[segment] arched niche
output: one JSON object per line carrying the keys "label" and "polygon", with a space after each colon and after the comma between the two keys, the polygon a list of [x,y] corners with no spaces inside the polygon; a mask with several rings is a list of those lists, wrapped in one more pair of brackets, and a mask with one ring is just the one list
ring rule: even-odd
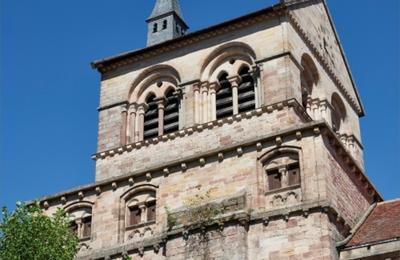
{"label": "arched niche", "polygon": [[177,89],[178,86],[181,80],[179,73],[172,67],[168,65],[157,65],[143,71],[135,80],[132,84],[128,95],[128,99],[129,103],[144,103],[149,94],[149,93],[153,93],[157,99],[163,97],[166,91],[171,88]]}
{"label": "arched niche", "polygon": [[219,76],[221,71],[225,71],[230,76],[237,75],[239,70],[241,66],[246,65],[251,67],[256,59],[256,55],[253,49],[248,45],[244,43],[238,42],[232,42],[223,45],[217,48],[210,53],[205,60],[201,68],[201,81],[216,82]]}
{"label": "arched niche", "polygon": [[347,113],[344,102],[343,101],[337,92],[333,93],[331,98],[332,114],[331,112],[332,127],[335,132],[338,132],[342,130],[343,123],[345,123],[347,117]]}
{"label": "arched niche", "polygon": [[300,75],[301,79],[302,102],[302,103],[305,108],[307,105],[307,99],[312,96],[313,91],[316,86],[318,85],[320,78],[317,67],[316,66],[313,60],[309,54],[305,53],[304,53],[301,58],[301,62],[302,70]]}

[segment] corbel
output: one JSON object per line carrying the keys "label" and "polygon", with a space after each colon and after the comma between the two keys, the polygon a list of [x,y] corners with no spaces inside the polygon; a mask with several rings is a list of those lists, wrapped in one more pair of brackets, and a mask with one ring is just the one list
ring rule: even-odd
{"label": "corbel", "polygon": [[102,191],[100,186],[99,186],[95,188],[95,191],[98,197],[100,195]]}
{"label": "corbel", "polygon": [[199,161],[200,166],[203,167],[206,163],[206,162],[204,158],[200,158]]}
{"label": "corbel", "polygon": [[263,148],[263,146],[261,142],[257,142],[256,145],[256,150],[259,152],[261,152]]}
{"label": "corbel", "polygon": [[67,200],[65,196],[62,196],[61,198],[61,202],[64,206],[67,202]]}
{"label": "corbel", "polygon": [[242,147],[238,147],[236,151],[237,151],[238,158],[239,156],[240,158],[243,154],[243,150]]}
{"label": "corbel", "polygon": [[153,245],[153,249],[156,254],[158,254],[158,253],[160,249],[160,245],[161,244],[157,243]]}
{"label": "corbel", "polygon": [[218,161],[221,162],[224,160],[224,155],[221,151],[219,154],[218,152]]}
{"label": "corbel", "polygon": [[132,176],[131,179],[130,177],[128,181],[130,186],[133,186],[135,183],[134,179]]}
{"label": "corbel", "polygon": [[186,163],[181,163],[181,168],[184,173],[187,169],[188,168]]}
{"label": "corbel", "polygon": [[111,186],[114,192],[116,190],[117,188],[118,187],[116,182],[112,182]]}
{"label": "corbel", "polygon": [[149,183],[152,179],[152,175],[149,171],[147,174],[146,172],[146,179]]}
{"label": "corbel", "polygon": [[78,196],[79,200],[83,200],[84,196],[84,194],[81,190],[78,194]]}
{"label": "corbel", "polygon": [[169,168],[164,168],[163,171],[164,176],[167,177],[168,177],[170,173]]}

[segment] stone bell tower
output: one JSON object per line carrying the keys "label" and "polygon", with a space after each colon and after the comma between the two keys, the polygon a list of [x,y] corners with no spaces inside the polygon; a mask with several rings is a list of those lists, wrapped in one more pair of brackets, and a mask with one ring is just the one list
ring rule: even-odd
{"label": "stone bell tower", "polygon": [[271,7],[183,36],[188,28],[182,17],[178,0],[158,0],[148,21],[147,47],[93,62],[92,66],[101,74],[98,143],[97,151],[91,158],[96,161],[96,180],[91,184],[41,199],[41,203],[49,214],[61,206],[73,216],[71,220],[81,239],[78,259],[154,259],[158,260],[177,259],[238,259],[338,259],[337,243],[347,237],[370,206],[383,199],[365,175],[359,120],[364,111],[325,1],[321,0],[302,0],[282,1]]}
{"label": "stone bell tower", "polygon": [[156,44],[184,35],[187,31],[188,27],[183,18],[181,10],[179,3],[179,0],[157,0],[154,8],[150,16],[146,21],[148,25],[147,47],[148,46]]}

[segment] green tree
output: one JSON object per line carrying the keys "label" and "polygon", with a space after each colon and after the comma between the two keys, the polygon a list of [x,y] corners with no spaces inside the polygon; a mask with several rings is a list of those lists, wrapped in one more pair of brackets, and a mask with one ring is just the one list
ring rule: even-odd
{"label": "green tree", "polygon": [[3,208],[3,218],[0,224],[0,260],[71,260],[75,256],[78,243],[78,239],[69,228],[69,222],[65,212],[60,209],[51,217],[45,215],[38,204],[28,205],[18,203],[15,211],[11,213],[5,208]]}

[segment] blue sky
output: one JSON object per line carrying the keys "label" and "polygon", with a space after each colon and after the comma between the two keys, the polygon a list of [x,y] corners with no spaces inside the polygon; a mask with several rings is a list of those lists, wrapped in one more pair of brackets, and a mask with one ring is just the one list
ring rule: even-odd
{"label": "blue sky", "polygon": [[[1,47],[0,62],[0,206],[13,207],[17,200],[28,200],[64,190],[94,181],[94,162],[89,158],[96,150],[97,126],[97,108],[99,100],[99,74],[90,68],[91,61],[125,51],[144,47],[146,36],[146,25],[144,21],[150,14],[154,1],[144,0],[67,0],[0,0]],[[398,0],[368,1],[329,0],[329,4],[346,53],[366,109],[366,117],[361,119],[367,173],[386,199],[400,197],[400,173],[399,166],[400,98],[399,94],[400,56],[400,8]],[[271,0],[181,0],[184,15],[192,31],[263,8],[275,2]]]}

